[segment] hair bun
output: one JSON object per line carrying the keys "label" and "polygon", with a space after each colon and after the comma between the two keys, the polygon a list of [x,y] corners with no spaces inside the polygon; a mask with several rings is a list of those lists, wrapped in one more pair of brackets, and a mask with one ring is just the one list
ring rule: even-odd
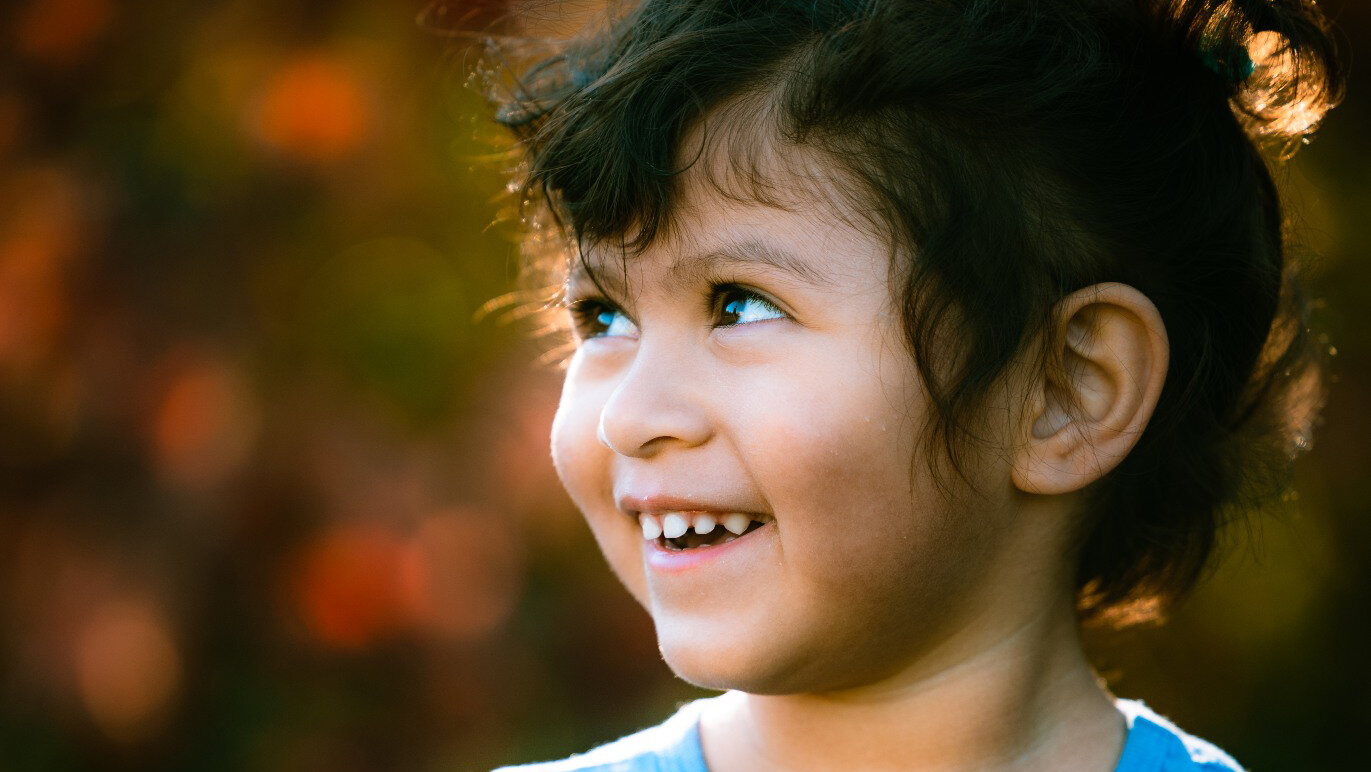
{"label": "hair bun", "polygon": [[1328,20],[1313,0],[1144,0],[1168,27],[1181,35],[1180,43],[1195,54],[1201,63],[1228,85],[1230,104],[1252,139],[1282,146],[1287,157],[1343,96],[1345,76]]}

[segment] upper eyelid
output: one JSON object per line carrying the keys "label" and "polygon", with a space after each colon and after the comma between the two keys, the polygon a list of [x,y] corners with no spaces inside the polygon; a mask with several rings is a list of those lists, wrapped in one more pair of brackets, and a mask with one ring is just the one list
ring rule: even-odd
{"label": "upper eyelid", "polygon": [[[723,297],[733,291],[741,291],[765,303],[788,318],[793,318],[793,314],[787,306],[773,295],[750,284],[731,280],[718,279],[709,281],[706,297],[708,313],[712,316],[720,311]],[[576,288],[568,285],[563,287],[556,304],[570,313],[576,313],[593,306],[599,306],[624,314],[636,325],[637,321],[621,302],[609,297],[593,285],[578,292]]]}
{"label": "upper eyelid", "polygon": [[593,309],[609,310],[626,315],[632,322],[632,317],[616,302],[598,295],[594,295],[576,298],[566,298],[561,301],[560,306],[567,312],[575,316],[581,316]]}
{"label": "upper eyelid", "polygon": [[711,312],[719,310],[717,305],[724,294],[731,290],[740,290],[747,293],[768,304],[789,318],[794,316],[786,305],[769,293],[748,284],[734,281],[725,281],[712,284],[710,294]]}
{"label": "upper eyelid", "polygon": [[633,318],[622,304],[598,291],[594,290],[579,294],[568,289],[564,289],[557,301],[557,306],[570,313],[576,313],[592,305],[596,305],[623,313],[632,320]]}
{"label": "upper eyelid", "polygon": [[567,317],[568,328],[575,338],[577,346],[588,341],[605,337],[617,337],[606,335],[607,330],[596,329],[601,324],[598,320],[599,315],[607,310],[624,316],[635,329],[638,325],[637,321],[616,302],[598,293],[577,297],[573,295],[563,297],[560,301],[560,305]]}

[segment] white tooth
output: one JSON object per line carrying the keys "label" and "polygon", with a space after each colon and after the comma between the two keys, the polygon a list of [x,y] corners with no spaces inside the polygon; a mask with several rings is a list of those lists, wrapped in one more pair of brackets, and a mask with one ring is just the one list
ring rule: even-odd
{"label": "white tooth", "polygon": [[715,527],[717,522],[715,517],[708,514],[698,514],[694,516],[693,525],[694,530],[697,534],[702,535],[712,532]]}
{"label": "white tooth", "polygon": [[642,514],[639,517],[642,530],[645,540],[656,540],[662,533],[662,527],[657,518],[652,515]]}
{"label": "white tooth", "polygon": [[689,523],[685,516],[675,513],[665,515],[662,519],[662,529],[663,535],[667,538],[677,538],[685,534],[689,527]]}
{"label": "white tooth", "polygon": [[751,518],[747,515],[738,513],[734,513],[726,516],[722,519],[722,523],[726,529],[736,535],[740,535],[750,526]]}

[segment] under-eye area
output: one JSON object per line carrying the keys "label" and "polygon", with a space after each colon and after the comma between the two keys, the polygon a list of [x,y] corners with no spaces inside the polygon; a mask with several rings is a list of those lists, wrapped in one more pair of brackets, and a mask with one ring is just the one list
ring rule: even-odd
{"label": "under-eye area", "polygon": [[748,534],[770,523],[773,519],[768,515],[745,513],[670,512],[658,514],[638,514],[645,540],[652,541],[661,549],[676,551],[722,545]]}

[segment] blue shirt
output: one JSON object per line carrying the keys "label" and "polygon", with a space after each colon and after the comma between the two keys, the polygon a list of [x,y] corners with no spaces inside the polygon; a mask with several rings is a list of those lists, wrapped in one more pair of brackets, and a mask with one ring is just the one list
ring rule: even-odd
{"label": "blue shirt", "polygon": [[[698,720],[703,708],[714,697],[687,703],[663,723],[563,760],[501,768],[493,772],[662,772],[708,772],[699,736]],[[1242,772],[1242,768],[1228,755],[1210,743],[1186,733],[1138,701],[1119,699],[1115,704],[1126,719],[1128,731],[1120,759],[1113,772]]]}

